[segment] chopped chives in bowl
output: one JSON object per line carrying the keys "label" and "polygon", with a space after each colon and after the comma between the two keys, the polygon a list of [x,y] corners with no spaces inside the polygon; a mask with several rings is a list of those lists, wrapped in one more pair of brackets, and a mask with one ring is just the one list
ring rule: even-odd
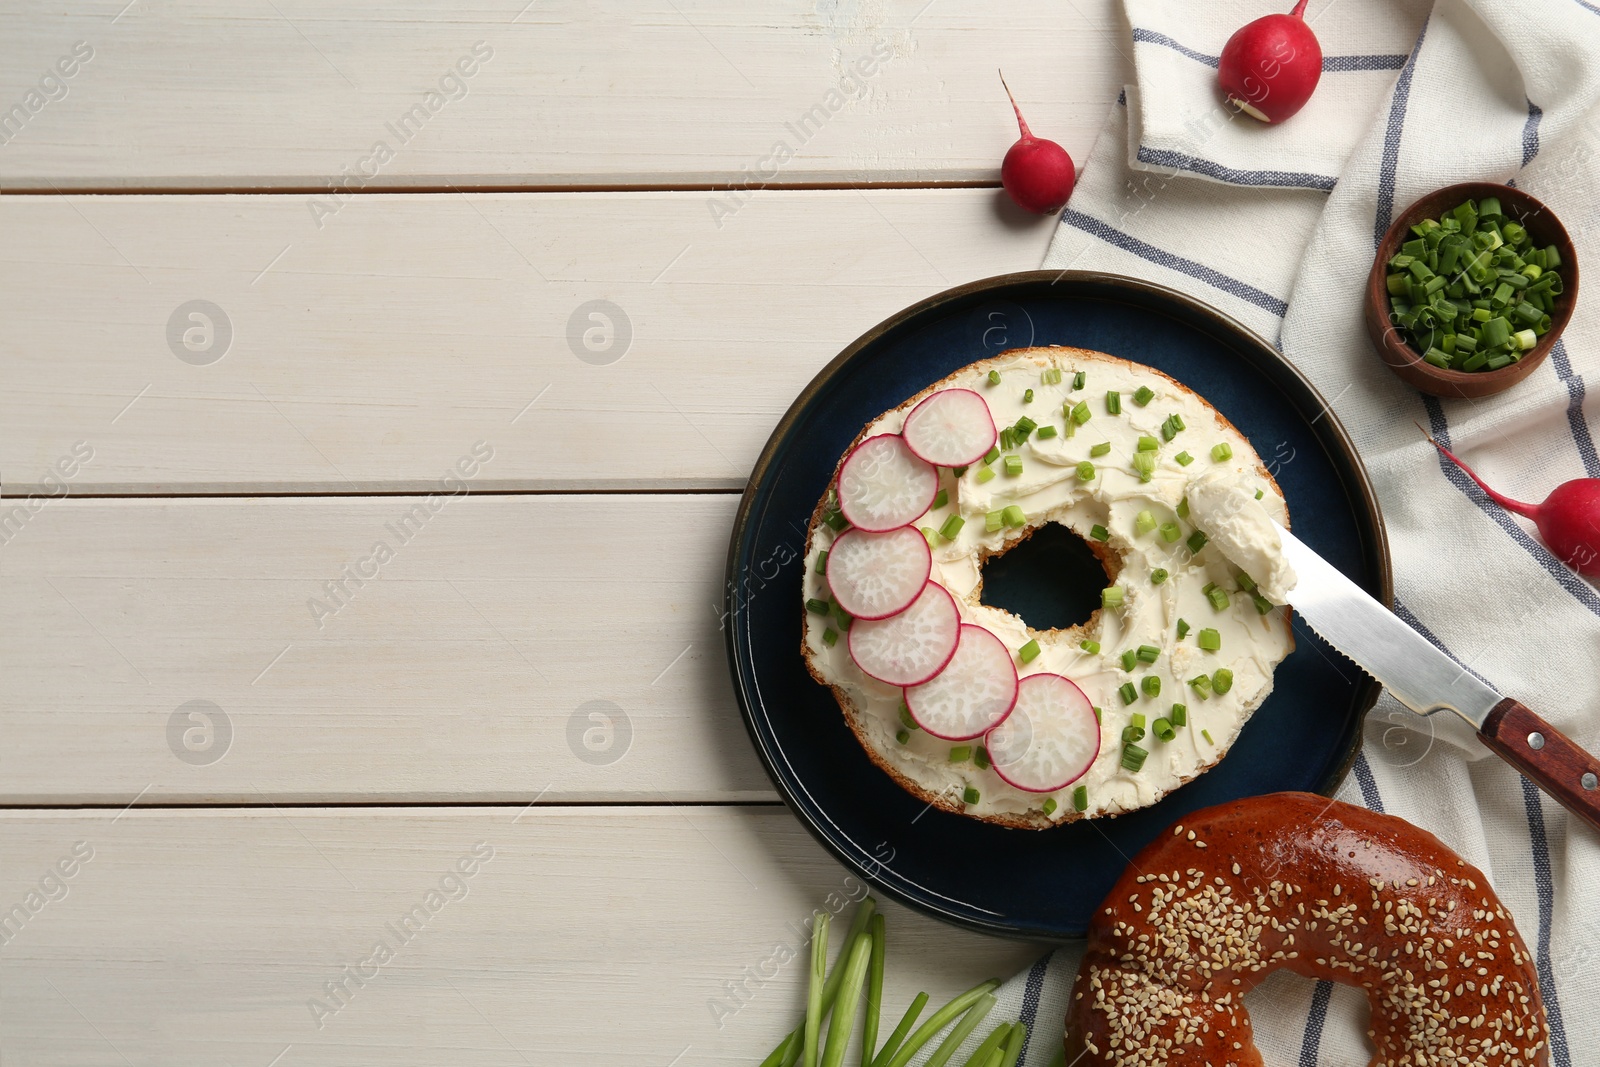
{"label": "chopped chives in bowl", "polygon": [[1497,370],[1518,361],[1551,329],[1554,298],[1562,294],[1561,255],[1554,245],[1539,248],[1523,225],[1506,217],[1496,196],[1466,201],[1438,219],[1424,219],[1410,228],[1412,236],[1387,263],[1386,287],[1390,304],[1390,320],[1424,361],[1438,368],[1469,372]]}

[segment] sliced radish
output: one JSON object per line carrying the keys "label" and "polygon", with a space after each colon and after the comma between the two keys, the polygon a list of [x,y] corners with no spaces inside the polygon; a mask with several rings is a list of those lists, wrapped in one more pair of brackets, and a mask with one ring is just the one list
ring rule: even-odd
{"label": "sliced radish", "polygon": [[914,601],[927,581],[931,570],[931,552],[925,536],[915,527],[904,526],[883,534],[852,528],[840,535],[829,549],[826,565],[826,578],[835,600],[849,615],[862,620],[879,620],[901,612]]}
{"label": "sliced radish", "polygon": [[901,612],[884,620],[855,620],[849,629],[848,645],[851,656],[861,670],[872,677],[892,685],[909,686],[919,685],[936,675],[950,660],[957,648],[961,623],[954,601],[936,582],[928,581],[911,605]]}
{"label": "sliced radish", "polygon": [[984,627],[972,624],[962,624],[955,654],[941,672],[921,685],[906,688],[904,694],[907,707],[913,719],[930,735],[949,740],[968,740],[979,736],[1004,720],[1011,711],[1017,699],[1018,680],[1011,653],[1001,640]]}
{"label": "sliced radish", "polygon": [[963,388],[936,391],[918,404],[906,418],[902,432],[908,447],[921,458],[936,465],[954,467],[976,463],[995,445],[997,434],[988,404],[977,392]]}
{"label": "sliced radish", "polygon": [[938,490],[938,475],[935,467],[912,452],[899,434],[883,434],[866,439],[853,450],[843,463],[838,480],[839,506],[850,525],[871,532],[884,532],[909,524],[927,511]]}
{"label": "sliced radish", "polygon": [[1014,708],[1008,717],[988,733],[986,743],[991,764],[1000,777],[1015,787],[1032,792],[1053,792],[1073,782],[1085,773],[1097,757],[1101,742],[1100,729],[1089,698],[1070,680],[1057,674],[1041,673],[1021,678]]}

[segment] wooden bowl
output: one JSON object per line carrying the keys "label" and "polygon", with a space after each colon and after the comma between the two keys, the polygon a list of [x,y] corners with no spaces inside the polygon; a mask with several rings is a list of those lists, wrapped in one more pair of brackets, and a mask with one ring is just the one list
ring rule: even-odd
{"label": "wooden bowl", "polygon": [[[1499,393],[1527,377],[1544,361],[1571,317],[1580,285],[1576,253],[1568,233],[1553,212],[1537,199],[1511,186],[1487,182],[1469,182],[1449,186],[1424,195],[1397,216],[1380,243],[1366,285],[1364,317],[1369,337],[1382,360],[1405,382],[1427,394],[1447,398],[1479,398]],[[1555,246],[1561,255],[1562,294],[1553,300],[1551,329],[1520,360],[1497,370],[1469,372],[1440,368],[1426,362],[1397,326],[1390,322],[1390,302],[1386,286],[1387,264],[1410,234],[1410,227],[1426,218],[1439,218],[1465,200],[1479,200],[1491,196],[1498,197],[1504,214],[1526,227],[1537,247]]]}

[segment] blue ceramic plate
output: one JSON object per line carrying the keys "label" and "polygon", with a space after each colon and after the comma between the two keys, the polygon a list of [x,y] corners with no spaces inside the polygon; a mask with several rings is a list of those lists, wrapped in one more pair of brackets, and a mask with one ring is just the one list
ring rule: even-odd
{"label": "blue ceramic plate", "polygon": [[[1268,344],[1216,310],[1162,286],[1101,273],[1040,271],[1003,276],[948,290],[898,314],[854,342],[814,379],[780,422],[758,461],[735,521],[728,568],[728,648],[737,697],[756,749],[788,804],[826,847],[880,890],[936,917],[991,933],[1046,940],[1082,937],[1092,913],[1131,857],[1165,827],[1197,808],[1282,789],[1331,793],[1340,784],[1359,747],[1361,722],[1379,687],[1296,622],[1296,650],[1277,668],[1275,687],[1223,762],[1148,810],[1041,831],[1009,829],[927,807],[869,761],[830,693],[807,675],[801,655],[803,551],[809,518],[842,452],[868,421],[965,365],[1013,347],[1058,344],[1098,350],[1154,366],[1194,389],[1248,436],[1283,489],[1296,533],[1385,604],[1392,599],[1387,549],[1377,503],[1349,438],[1318,392]],[[1024,551],[1038,536],[985,569],[985,598],[1045,627],[1085,618],[1105,578],[1096,565],[1079,579],[1081,557],[1065,537],[1054,552]]]}

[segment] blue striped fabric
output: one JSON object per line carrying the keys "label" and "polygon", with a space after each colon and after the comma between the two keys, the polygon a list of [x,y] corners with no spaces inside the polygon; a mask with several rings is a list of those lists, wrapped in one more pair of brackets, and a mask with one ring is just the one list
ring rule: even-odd
{"label": "blue striped fabric", "polygon": [[1165,166],[1200,174],[1237,185],[1267,187],[1303,188],[1331,192],[1337,181],[1336,177],[1311,173],[1273,170],[1242,170],[1228,167],[1211,161],[1169,150],[1158,150],[1140,146],[1137,151],[1137,159],[1141,162],[1157,166]]}
{"label": "blue striped fabric", "polygon": [[1063,212],[1060,221],[1153,263],[1184,273],[1218,289],[1260,307],[1281,318],[1287,311],[1287,302],[1193,260],[1170,253],[1122,232],[1099,220],[1069,208]]}

